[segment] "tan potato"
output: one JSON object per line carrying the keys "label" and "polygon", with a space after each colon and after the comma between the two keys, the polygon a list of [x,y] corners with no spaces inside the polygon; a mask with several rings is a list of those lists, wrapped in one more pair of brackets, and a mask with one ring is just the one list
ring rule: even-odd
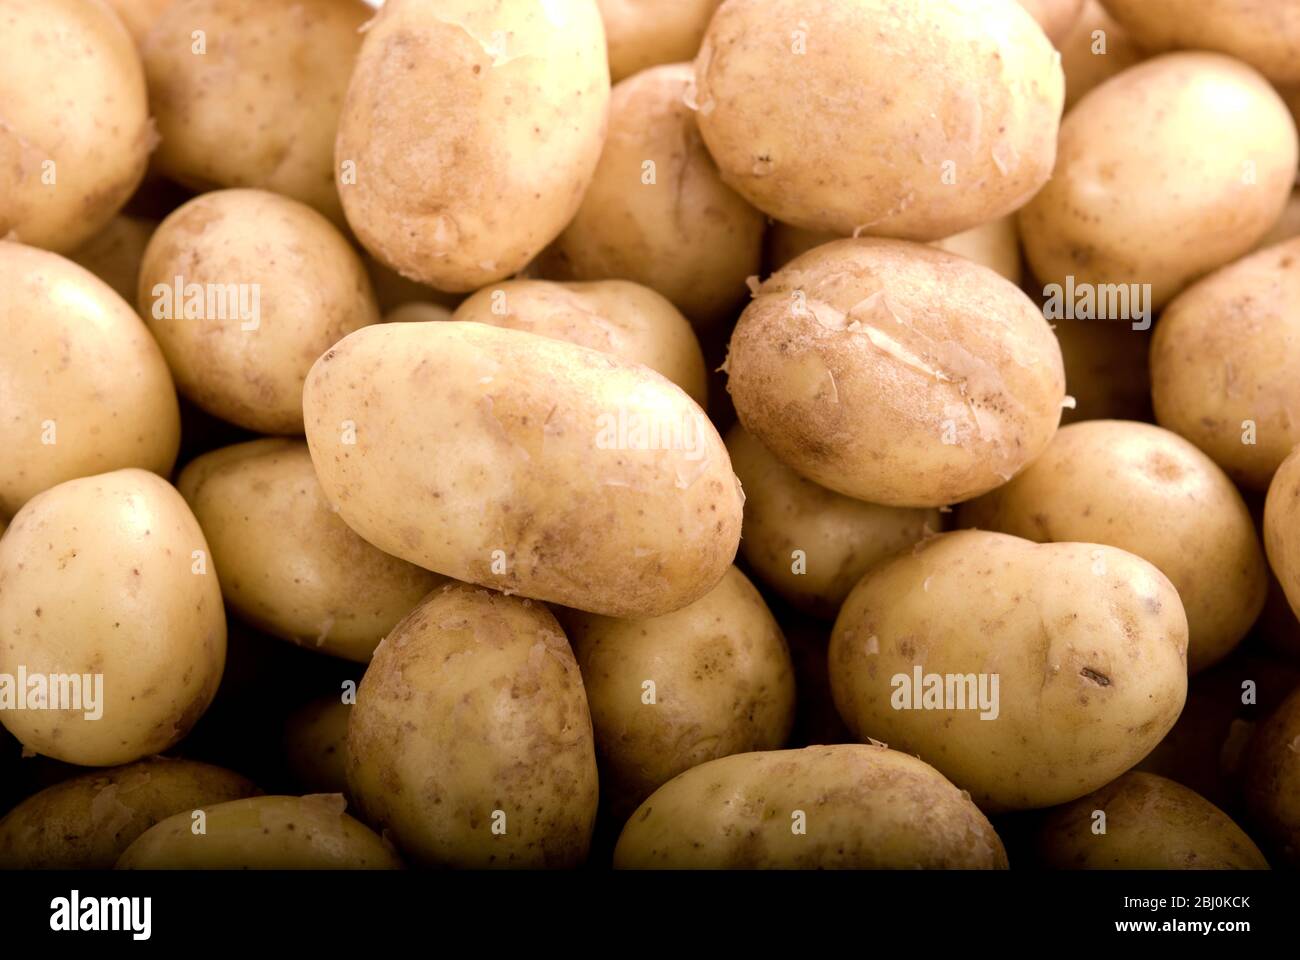
{"label": "tan potato", "polygon": [[1003,845],[988,820],[966,795],[917,758],[876,745],[849,744],[736,755],[705,763],[678,776],[655,792],[626,823],[613,856],[617,869],[1006,869],[1007,859]]}
{"label": "tan potato", "polygon": [[831,684],[838,711],[858,739],[872,738],[921,757],[974,797],[982,810],[999,811],[1047,806],[1070,801],[1114,779],[1141,759],[1175,723],[1186,695],[1187,621],[1174,585],[1151,564],[1120,549],[1085,543],[1038,544],[997,533],[962,531],[928,539],[912,551],[871,569],[846,600],[833,631],[829,655]]}
{"label": "tan potato", "polygon": [[339,695],[328,695],[312,701],[293,713],[286,721],[284,733],[284,747],[289,770],[297,785],[306,792],[347,794],[348,790],[346,772],[348,726],[352,705],[343,701]]}
{"label": "tan potato", "polygon": [[697,54],[706,27],[722,0],[675,0],[667,4],[653,0],[597,0],[605,29],[611,78],[615,82],[657,65],[690,60]]}
{"label": "tan potato", "polygon": [[1062,411],[1062,424],[1098,419],[1149,420],[1153,417],[1150,388],[1149,361],[1151,334],[1145,330],[1135,330],[1131,324],[1082,319],[1056,319],[1050,320],[1062,353],[1067,391],[1075,403]]}
{"label": "tan potato", "polygon": [[1250,512],[1230,479],[1202,452],[1178,435],[1151,424],[1097,419],[1061,428],[1042,455],[1008,484],[960,507],[958,525],[992,530],[1039,542],[1068,541],[1107,544],[1144,558],[1162,571],[1176,587],[1188,619],[1188,669],[1193,674],[1221,660],[1237,646],[1262,610],[1267,590],[1267,568]]}
{"label": "tan potato", "polygon": [[1042,315],[1019,289],[989,270],[950,253],[900,241],[862,239],[835,241],[798,258],[763,283],[733,332],[728,360],[729,390],[741,422],[773,454],[808,479],[844,495],[891,506],[927,507],[962,501],[1006,482],[1045,448],[1059,421],[1065,389],[1059,347]]}
{"label": "tan potato", "polygon": [[1034,18],[1052,43],[1059,47],[1082,13],[1084,0],[1017,0]]}
{"label": "tan potato", "polygon": [[1215,53],[1178,53],[1156,57],[1131,68],[1101,84],[1067,114],[1061,126],[1059,152],[1053,178],[1020,213],[1020,230],[1028,261],[1036,277],[1045,284],[1106,285],[1149,284],[1146,307],[1156,310],[1199,276],[1248,252],[1280,216],[1295,179],[1297,164],[1297,131],[1283,102],[1264,79],[1248,66]]}
{"label": "tan potato", "polygon": [[1255,249],[1263,249],[1300,236],[1300,188],[1293,191],[1282,213],[1270,229],[1258,242]]}
{"label": "tan potato", "polygon": [[1065,110],[1069,110],[1086,94],[1100,84],[1144,59],[1145,54],[1128,31],[1106,11],[1101,0],[1084,0],[1083,9],[1063,38],[1058,40],[1065,77]]}
{"label": "tan potato", "polygon": [[1290,866],[1300,865],[1300,687],[1297,687],[1272,715],[1261,724],[1250,744],[1244,763],[1243,776],[1245,800],[1253,820],[1262,831],[1270,847]]}
{"label": "tan potato", "polygon": [[0,241],[0,404],[0,445],[6,453],[0,471],[0,514],[11,516],[32,496],[66,480],[125,467],[139,467],[168,475],[178,454],[180,421],[175,391],[162,354],[135,312],[98,278],[62,257],[26,246]]}
{"label": "tan potato", "polygon": [[1300,446],[1283,461],[1276,473],[1268,490],[1263,523],[1263,535],[1269,563],[1293,611],[1300,617]]}
{"label": "tan potato", "polygon": [[262,439],[219,449],[191,461],[176,483],[204,530],[226,602],[242,618],[262,630],[311,650],[363,663],[368,662],[378,642],[444,578],[380,551],[353,532],[334,511],[318,483],[306,443],[285,439]]}
{"label": "tan potato", "polygon": [[44,789],[18,805],[0,821],[0,870],[60,869],[65,870],[110,870],[126,848],[146,830],[172,815],[206,805],[253,796],[259,792],[250,781],[226,769],[188,760],[153,758],[125,766],[86,774]]}
{"label": "tan potato", "polygon": [[[175,489],[152,473],[129,469],[65,482],[32,498],[17,514],[0,544],[0,638],[0,675],[15,678],[10,692],[28,707],[0,709],[0,722],[31,751],[71,763],[98,766],[123,764],[165,750],[182,739],[211,703],[221,677],[225,655],[226,627],[220,592],[202,530]],[[33,680],[58,675],[42,700]],[[31,709],[43,701],[47,709]]]}
{"label": "tan potato", "polygon": [[130,33],[138,48],[143,48],[145,40],[152,26],[175,0],[106,0],[109,6],[113,8]]}
{"label": "tan potato", "polygon": [[766,214],[795,226],[847,235],[857,232],[927,241],[948,237],[1017,210],[1051,175],[1065,85],[1057,53],[1032,18],[1013,0],[926,3],[902,9],[894,0],[728,0],[713,18],[695,64],[697,86],[692,95],[701,133],[726,182]]}
{"label": "tan potato", "polygon": [[363,250],[362,259],[370,279],[380,311],[386,316],[398,307],[412,303],[426,303],[447,307],[449,311],[454,309],[462,299],[459,295],[446,293],[404,277],[394,271]]}
{"label": "tan potato", "polygon": [[578,666],[561,627],[545,606],[458,583],[438,589],[381,643],[359,689],[350,722],[347,749],[347,781],[367,820],[390,833],[413,862],[457,867],[556,868],[577,866],[586,859],[597,806],[597,773],[591,722]]}
{"label": "tan potato", "polygon": [[605,134],[609,81],[604,34],[595,0],[503,0],[487,5],[475,0],[390,0],[367,29],[343,107],[335,153],[336,176],[349,224],[369,252],[405,276],[447,291],[471,291],[519,272],[558,235],[575,213],[595,169]]}
{"label": "tan potato", "polygon": [[319,213],[293,200],[260,190],[228,190],[199,195],[166,218],[151,238],[140,273],[137,306],[163,350],[181,392],[202,409],[232,423],[263,433],[298,434],[302,433],[302,384],[315,359],[346,334],[379,320],[378,309],[361,261],[345,239]]}
{"label": "tan potato", "polygon": [[90,271],[110,286],[124,301],[134,307],[140,268],[149,239],[158,225],[156,221],[119,214],[102,231],[68,255],[69,259]]}
{"label": "tan potato", "polygon": [[383,322],[388,323],[443,322],[453,319],[453,311],[447,307],[436,303],[410,302],[398,306],[384,315]]}

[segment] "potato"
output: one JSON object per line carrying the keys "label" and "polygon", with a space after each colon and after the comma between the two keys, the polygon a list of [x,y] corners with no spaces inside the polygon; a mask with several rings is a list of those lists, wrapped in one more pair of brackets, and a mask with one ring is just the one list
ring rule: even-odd
{"label": "potato", "polygon": [[720,436],[688,396],[660,375],[601,353],[530,333],[467,322],[386,325],[360,330],[337,344],[313,367],[304,392],[308,444],[325,495],[350,527],[379,549],[450,577],[610,616],[651,617],[682,608],[714,588],[734,558],[740,533],[742,496]]}
{"label": "potato", "polygon": [[738,424],[727,434],[726,443],[734,469],[746,494],[741,550],[747,564],[764,583],[793,606],[816,616],[833,619],[846,596],[869,566],[942,529],[939,510],[889,507],[852,499],[821,487],[804,478],[777,459]]}
{"label": "potato", "polygon": [[253,796],[258,792],[252,783],[229,770],[188,760],[155,758],[124,766],[82,775],[45,789],[24,801],[0,820],[0,869],[13,870],[49,869],[109,870],[134,839],[162,820],[197,807]]}
{"label": "potato", "polygon": [[453,311],[437,303],[411,302],[400,305],[383,316],[383,323],[440,322],[451,320]]}
{"label": "potato", "polygon": [[1058,40],[1065,77],[1065,110],[1069,110],[1087,93],[1100,84],[1144,59],[1145,54],[1128,31],[1108,13],[1100,0],[1084,0],[1083,9],[1063,38]]}
{"label": "potato", "polygon": [[320,488],[306,443],[285,439],[263,439],[226,447],[197,458],[182,472],[177,485],[210,541],[214,563],[226,602],[242,618],[262,630],[309,649],[363,663],[368,662],[379,641],[444,579],[378,550],[353,532],[337,515]]}
{"label": "potato", "polygon": [[64,482],[34,497],[19,511],[0,544],[0,676],[14,677],[9,692],[19,706],[0,710],[0,722],[31,751],[71,763],[96,766],[124,764],[167,749],[184,737],[210,704],[221,677],[225,653],[226,626],[217,577],[208,564],[209,549],[199,525],[175,489],[155,475],[137,468]]}
{"label": "potato", "polygon": [[597,772],[590,717],[577,662],[557,621],[542,605],[461,584],[440,587],[384,640],[362,682],[349,724],[346,777],[367,820],[392,834],[406,855],[419,863],[458,867],[558,868],[578,866],[586,857],[597,806]]}
{"label": "potato", "polygon": [[1038,23],[1051,42],[1059,46],[1081,15],[1084,0],[1018,0],[1021,6],[1025,8]]}
{"label": "potato", "polygon": [[904,8],[892,0],[728,0],[712,20],[697,59],[694,97],[700,131],[726,182],[767,215],[800,227],[848,235],[856,232],[928,241],[956,234],[1018,209],[1051,175],[1065,89],[1058,55],[1031,17],[1013,0],[925,3]]}
{"label": "potato", "polygon": [[1300,335],[1300,238],[1262,250],[1220,270],[1190,288],[1169,305],[1155,331],[1150,357],[1153,405],[1158,423],[1190,440],[1223,468],[1234,481],[1254,490],[1266,490],[1274,473],[1300,439],[1300,356],[1293,347]]}
{"label": "potato", "polygon": [[450,313],[463,298],[456,294],[449,294],[405,278],[377,260],[369,252],[362,251],[362,257],[381,312],[386,316],[398,307],[412,303],[427,303],[447,307]]}
{"label": "potato", "polygon": [[904,241],[840,240],[801,256],[766,281],[742,315],[730,342],[728,387],[741,422],[772,454],[808,479],[841,494],[889,506],[932,507],[968,499],[1006,482],[1044,449],[1056,428],[1065,391],[1059,347],[1041,314],[1021,291],[989,270],[952,254]]}
{"label": "potato", "polygon": [[98,234],[70,254],[69,258],[104,281],[126,302],[134,306],[136,298],[139,271],[149,239],[158,225],[156,221],[119,214]]}
{"label": "potato", "polygon": [[1075,404],[1062,410],[1062,424],[1097,419],[1151,420],[1153,416],[1150,390],[1149,357],[1151,334],[1145,330],[1134,330],[1132,324],[1100,322],[1096,320],[1055,318],[1050,321],[1062,353],[1066,386]]}
{"label": "potato", "polygon": [[1272,715],[1261,724],[1252,740],[1244,761],[1243,777],[1245,800],[1253,820],[1281,859],[1291,866],[1300,865],[1300,687],[1297,687]]}
{"label": "potato", "polygon": [[827,656],[831,625],[825,621],[785,611],[780,623],[790,649],[796,676],[796,717],[789,744],[796,747],[812,745],[852,743],[854,739],[837,712],[829,683]]}
{"label": "potato", "polygon": [[344,702],[339,695],[328,695],[305,704],[287,719],[284,732],[284,746],[289,770],[296,783],[307,792],[347,794],[348,790],[346,775],[347,731],[352,705]]}
{"label": "potato", "polygon": [[619,83],[611,93],[609,133],[593,179],[576,214],[539,264],[544,275],[561,280],[629,279],[650,287],[668,298],[704,331],[730,324],[747,295],[746,279],[760,272],[765,218],[726,184],[701,139],[694,112],[684,100],[695,76],[691,64],[673,64],[653,68]]}
{"label": "potato", "polygon": [[1052,179],[1019,214],[1021,235],[1032,272],[1044,284],[1109,285],[1143,284],[1147,308],[1157,310],[1195,278],[1248,252],[1281,214],[1296,176],[1297,132],[1285,105],[1264,79],[1248,66],[1215,53],[1176,53],[1157,57],[1129,69],[1100,85],[1070,111],[1061,126],[1059,151]]}
{"label": "potato", "polygon": [[174,386],[160,350],[135,312],[98,278],[60,256],[18,244],[0,241],[0,402],[0,445],[6,454],[0,470],[0,514],[11,516],[32,496],[66,480],[127,467],[138,467],[168,475],[178,452],[180,421]]}
{"label": "potato", "polygon": [[83,0],[0,0],[0,103],[4,108],[0,127],[0,237],[64,253],[74,249],[105,227],[139,185],[156,138],[149,120],[144,73],[130,35],[108,7]]}
{"label": "potato", "polygon": [[116,869],[193,870],[401,869],[402,863],[382,838],[345,813],[345,802],[339,795],[315,795],[303,797],[277,796],[253,797],[203,807],[205,833],[194,833],[195,817],[192,811],[181,812],[152,827],[132,843],[117,862]]}
{"label": "potato", "polygon": [[630,363],[647,366],[679,385],[701,408],[707,404],[707,376],[700,346],[688,321],[669,301],[648,287],[625,281],[563,284],[536,280],[513,280],[487,287],[463,301],[451,318],[520,330],[558,339],[610,354]]}
{"label": "potato", "polygon": [[378,309],[361,261],[347,242],[320,214],[293,200],[259,190],[226,190],[200,195],[166,217],[151,239],[140,271],[138,306],[167,358],[181,392],[203,410],[248,429],[265,433],[302,434],[302,383],[314,360],[344,335],[379,320]]}
{"label": "potato", "polygon": [[612,80],[616,82],[651,67],[691,59],[697,54],[706,27],[722,0],[675,0],[667,4],[649,0],[597,0],[607,38],[609,66]]}
{"label": "potato", "polygon": [[618,869],[796,869],[1006,869],[1007,859],[1003,845],[988,820],[966,795],[917,758],[876,745],[851,744],[733,755],[694,767],[657,790],[626,823],[613,856]]}
{"label": "potato", "polygon": [[1269,488],[1264,513],[1263,534],[1269,562],[1293,611],[1300,617],[1300,446],[1285,459],[1275,475]]}
{"label": "potato", "polygon": [[859,739],[872,738],[921,757],[970,794],[985,812],[1063,804],[1107,783],[1138,762],[1175,723],[1186,697],[1187,621],[1177,592],[1167,578],[1148,562],[1117,548],[1085,543],[1038,544],[997,533],[962,531],[928,539],[913,550],[870,570],[846,600],[833,629],[829,657],[832,691],[841,716]]}
{"label": "potato", "polygon": [[1269,869],[1266,859],[1246,833],[1217,807],[1193,791],[1172,781],[1149,773],[1129,772],[1102,788],[1067,805],[1050,811],[1044,818],[1037,837],[1037,855],[1044,866],[1053,869],[1198,870]]}
{"label": "potato", "polygon": [[784,747],[793,721],[795,701],[794,673],[786,641],[759,593],[738,569],[733,566],[713,590],[686,608],[664,616],[642,620],[626,620],[562,610],[558,616],[573,644],[590,707],[602,777],[602,793],[616,817],[623,819],[660,786],[686,770],[725,755]]}
{"label": "potato", "polygon": [[109,6],[113,8],[130,33],[138,48],[143,48],[145,40],[152,26],[175,0],[106,0]]}
{"label": "potato", "polygon": [[1262,249],[1300,236],[1300,188],[1293,191],[1282,213],[1270,229],[1260,240],[1256,245],[1256,249]]}
{"label": "potato", "polygon": [[1193,674],[1217,662],[1236,647],[1260,613],[1267,593],[1267,567],[1250,513],[1234,485],[1212,460],[1185,439],[1154,425],[1098,419],[1063,427],[1038,459],[1006,485],[960,507],[958,522],[962,527],[978,527],[1041,542],[1069,541],[1105,544],[1125,550],[1152,563],[1166,575],[1178,591],[1188,620],[1188,667]]}
{"label": "potato", "polygon": [[390,0],[367,29],[343,106],[335,154],[337,180],[349,224],[368,251],[403,275],[448,291],[470,291],[517,273],[550,243],[573,217],[596,166],[605,134],[609,84],[604,34],[595,0],[501,0],[488,6],[476,0]]}

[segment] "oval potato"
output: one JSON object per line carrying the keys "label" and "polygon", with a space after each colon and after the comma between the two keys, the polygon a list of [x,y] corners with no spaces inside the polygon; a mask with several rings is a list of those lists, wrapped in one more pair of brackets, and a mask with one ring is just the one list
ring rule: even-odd
{"label": "oval potato", "polygon": [[1126,29],[1108,13],[1101,0],[1084,0],[1083,10],[1059,43],[1065,77],[1065,108],[1067,112],[1086,94],[1103,82],[1141,61],[1146,55]]}
{"label": "oval potato", "polygon": [[1082,13],[1084,0],[1017,0],[1033,16],[1053,44],[1060,46]]}
{"label": "oval potato", "polygon": [[121,214],[113,218],[105,228],[70,254],[68,258],[88,270],[109,285],[124,301],[134,307],[140,268],[149,239],[158,225],[157,221]]}
{"label": "oval potato", "polygon": [[346,769],[347,734],[352,705],[343,701],[339,695],[327,695],[306,704],[294,712],[285,722],[284,745],[288,768],[296,783],[304,792],[348,794]]}
{"label": "oval potato", "polygon": [[1300,865],[1300,687],[1297,687],[1279,707],[1257,729],[1246,754],[1243,771],[1243,787],[1246,804],[1253,822],[1259,827],[1271,848],[1290,866]]}
{"label": "oval potato", "polygon": [[667,4],[653,0],[597,0],[605,29],[611,78],[615,82],[657,65],[692,59],[699,50],[701,40],[711,18],[722,0],[675,0]]}
{"label": "oval potato", "polygon": [[1265,503],[1263,523],[1263,537],[1269,563],[1293,613],[1300,617],[1300,446],[1283,461],[1272,480]]}

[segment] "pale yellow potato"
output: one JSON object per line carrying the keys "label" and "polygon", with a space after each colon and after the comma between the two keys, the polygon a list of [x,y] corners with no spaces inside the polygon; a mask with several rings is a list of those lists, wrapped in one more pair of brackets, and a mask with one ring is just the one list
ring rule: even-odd
{"label": "pale yellow potato", "polygon": [[1255,249],[1262,249],[1300,236],[1300,189],[1293,191],[1282,213],[1270,229],[1258,242]]}
{"label": "pale yellow potato", "polygon": [[302,797],[272,796],[246,798],[203,807],[204,833],[195,833],[195,811],[178,812],[145,832],[128,847],[116,864],[116,869],[179,870],[203,870],[400,869],[403,863],[382,838],[345,812],[346,803],[340,795],[319,794]]}
{"label": "pale yellow potato", "polygon": [[1134,330],[1132,323],[1114,323],[1096,320],[1054,318],[1049,321],[1057,338],[1063,359],[1067,393],[1075,402],[1062,411],[1062,424],[1095,419],[1149,420],[1153,418],[1150,387],[1149,358],[1151,335],[1148,330]]}
{"label": "pale yellow potato", "polygon": [[1052,179],[1020,213],[1020,231],[1029,265],[1042,284],[1118,284],[1150,284],[1150,307],[1157,310],[1197,277],[1248,252],[1280,216],[1296,178],[1297,132],[1285,105],[1260,74],[1238,61],[1214,53],[1174,53],[1148,59],[1101,84],[1067,114],[1061,126],[1058,156]]}
{"label": "pale yellow potato", "polygon": [[512,280],[486,287],[463,301],[451,318],[532,332],[610,354],[630,363],[644,365],[673,381],[703,408],[707,401],[707,376],[701,348],[688,320],[666,299],[648,286],[617,280],[588,283],[557,283],[539,280]]}
{"label": "pale yellow potato", "polygon": [[198,807],[249,797],[260,791],[242,776],[219,767],[182,759],[151,758],[126,766],[91,773],[55,784],[26,799],[0,820],[0,870],[61,869],[110,870],[127,847],[144,832],[169,816]]}
{"label": "pale yellow potato", "polygon": [[60,252],[71,251],[103,229],[124,205],[144,175],[148,156],[156,140],[149,118],[144,71],[129,32],[108,6],[89,0],[0,0],[0,199],[0,237]]}
{"label": "pale yellow potato", "polygon": [[1015,211],[1040,189],[1051,174],[1065,86],[1058,54],[1031,16],[1014,0],[944,0],[904,5],[892,0],[728,0],[712,20],[695,63],[696,87],[692,92],[701,133],[726,182],[770,217],[805,228],[849,235],[855,232],[928,241],[950,236]]}
{"label": "pale yellow potato", "polygon": [[1065,107],[1067,111],[1087,93],[1103,82],[1144,59],[1146,55],[1128,31],[1108,13],[1100,0],[1084,0],[1083,9],[1063,38],[1058,40],[1065,77]]}
{"label": "pale yellow potato", "polygon": [[461,584],[440,587],[383,641],[361,683],[350,720],[347,747],[347,781],[367,821],[390,833],[410,860],[427,865],[482,868],[561,868],[578,866],[586,860],[599,797],[591,720],[579,669],[561,626],[544,605]]}
{"label": "pale yellow potato", "polygon": [[113,8],[130,33],[138,48],[143,48],[145,40],[152,26],[175,0],[106,0],[109,6]]}
{"label": "pale yellow potato", "polygon": [[920,759],[876,745],[849,744],[741,754],[708,762],[683,773],[655,792],[626,823],[614,852],[614,867],[627,869],[1006,869],[1008,860],[1000,838],[970,798]]}
{"label": "pale yellow potato", "polygon": [[1272,480],[1266,498],[1263,525],[1263,535],[1269,563],[1282,589],[1293,612],[1300,616],[1300,446],[1283,461]]}
{"label": "pale yellow potato", "polygon": [[65,482],[32,498],[14,518],[0,546],[0,675],[80,675],[80,683],[51,691],[46,703],[73,704],[69,709],[0,709],[0,721],[28,750],[74,764],[98,766],[121,765],[164,750],[181,740],[211,703],[222,675],[226,644],[226,625],[220,590],[203,532],[176,489],[155,475],[135,468]]}
{"label": "pale yellow potato", "polygon": [[1187,694],[1187,621],[1177,591],[1165,576],[1149,562],[1114,547],[1081,543],[1039,544],[994,532],[960,531],[929,539],[910,552],[870,570],[844,603],[832,634],[828,668],[837,709],[856,738],[877,740],[929,762],[989,812],[1049,806],[1077,798],[1125,773],[1157,744],[1177,719]]}
{"label": "pale yellow potato", "polygon": [[1082,13],[1084,0],[1017,0],[1035,19],[1053,44],[1060,46]]}
{"label": "pale yellow potato", "polygon": [[764,584],[793,606],[819,617],[833,619],[843,601],[871,565],[943,529],[939,510],[889,507],[847,497],[819,486],[785,466],[738,423],[726,436],[727,450],[746,496],[741,551],[747,563]]}
{"label": "pale yellow potato", "polygon": [[264,631],[305,648],[365,664],[379,642],[444,578],[380,551],[353,532],[336,513],[320,488],[306,443],[296,440],[268,438],[221,448],[191,461],[176,483],[207,536],[225,601],[238,616]]}
{"label": "pale yellow potato", "polygon": [[68,255],[69,259],[90,271],[106,283],[127,303],[134,306],[136,299],[139,273],[149,239],[158,225],[157,221],[120,214],[113,219],[103,230]]}
{"label": "pale yellow potato", "polygon": [[296,711],[286,720],[283,740],[289,770],[297,785],[306,792],[347,794],[348,790],[346,774],[347,734],[352,705],[343,701],[340,695],[328,695],[308,703]]}
{"label": "pale yellow potato", "polygon": [[1227,656],[1243,638],[1262,610],[1268,586],[1267,567],[1250,512],[1233,483],[1211,459],[1179,435],[1150,424],[1113,420],[1092,420],[1061,428],[1040,457],[1009,483],[959,508],[958,525],[991,530],[1041,542],[1068,541],[1107,544],[1144,558],[1162,571],[1176,587],[1188,619],[1188,670],[1195,674]]}
{"label": "pale yellow potato", "polygon": [[168,216],[151,238],[140,272],[137,304],[161,347],[181,392],[205,411],[244,428],[270,434],[302,434],[302,385],[315,359],[346,334],[379,320],[378,309],[362,262],[346,240],[324,217],[297,201],[261,190],[226,190],[200,195]]}
{"label": "pale yellow potato", "polygon": [[610,74],[614,83],[656,65],[691,60],[696,54],[708,23],[722,0],[673,0],[667,4],[659,0],[597,0],[606,33]]}
{"label": "pale yellow potato", "polygon": [[686,770],[722,756],[784,747],[794,718],[795,680],[789,651],[781,631],[758,591],[734,565],[713,590],[692,604],[671,614],[643,620],[618,619],[572,611],[558,611],[580,667],[590,708],[601,774],[602,797],[615,817],[625,818],[660,786]]}
{"label": "pale yellow potato", "polygon": [[5,459],[0,464],[0,515],[12,516],[30,497],[68,479],[135,466],[169,475],[178,451],[180,422],[175,390],[162,353],[137,314],[101,280],[59,255],[0,240],[0,436]]}
{"label": "pale yellow potato", "polygon": [[409,302],[396,307],[384,315],[383,322],[388,323],[440,322],[452,320],[453,311],[447,307],[437,303],[415,302]]}
{"label": "pale yellow potato", "polygon": [[594,177],[575,216],[539,264],[544,274],[555,279],[578,280],[626,279],[641,283],[663,294],[704,331],[730,323],[747,296],[746,278],[760,273],[765,217],[725,184],[700,135],[695,115],[685,98],[694,81],[692,65],[681,63],[655,67],[617,84],[611,95],[609,132]]}
{"label": "pale yellow potato", "polygon": [[1057,428],[1064,396],[1064,378],[1059,347],[1043,316],[1019,289],[992,271],[956,255],[904,241],[865,239],[835,241],[794,260],[760,287],[732,334],[728,360],[729,390],[741,422],[774,455],[806,478],[844,495],[891,506],[932,507],[965,500],[1003,484],[1042,451]]}
{"label": "pale yellow potato", "polygon": [[470,291],[517,273],[550,243],[573,217],[596,167],[605,135],[609,82],[604,33],[595,0],[497,0],[390,0],[368,26],[345,99],[335,151],[336,177],[349,225],[370,253],[405,276],[447,291]]}
{"label": "pale yellow potato", "polygon": [[1193,285],[1168,306],[1155,330],[1150,356],[1152,395],[1158,423],[1184,436],[1210,456],[1236,482],[1254,490],[1266,490],[1275,471],[1300,440],[1300,266],[1300,239],[1292,239],[1241,259]]}
{"label": "pale yellow potato", "polygon": [[1300,866],[1300,687],[1296,687],[1281,705],[1261,724],[1251,741],[1243,766],[1243,786],[1246,804],[1253,820],[1261,830],[1268,848],[1291,866]]}
{"label": "pale yellow potato", "polygon": [[323,490],[344,521],[366,540],[388,553],[460,580],[611,616],[650,617],[682,608],[714,588],[733,560],[740,535],[742,495],[721,439],[705,415],[685,393],[657,373],[598,352],[535,334],[469,322],[379,325],[356,332],[334,346],[313,368],[304,392],[308,443]]}
{"label": "pale yellow potato", "polygon": [[447,307],[450,312],[462,300],[459,295],[446,293],[404,277],[374,258],[371,254],[363,250],[362,259],[370,279],[381,312],[386,315],[398,307],[411,303],[428,303]]}

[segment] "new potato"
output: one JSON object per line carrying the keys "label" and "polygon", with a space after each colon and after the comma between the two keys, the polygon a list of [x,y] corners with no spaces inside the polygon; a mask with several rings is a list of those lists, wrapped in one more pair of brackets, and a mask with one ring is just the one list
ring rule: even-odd
{"label": "new potato", "polygon": [[1020,4],[1033,16],[1049,39],[1055,44],[1059,46],[1081,15],[1084,0],[1018,0]]}
{"label": "new potato", "polygon": [[139,271],[149,239],[158,225],[157,221],[121,214],[113,218],[105,228],[70,254],[68,258],[88,270],[106,283],[127,303],[134,306],[136,298]]}
{"label": "new potato", "polygon": [[1300,446],[1282,464],[1274,476],[1266,498],[1263,525],[1263,536],[1269,562],[1293,612],[1300,611]]}
{"label": "new potato", "polygon": [[1251,742],[1244,764],[1243,781],[1246,804],[1253,821],[1262,831],[1270,846],[1290,866],[1300,866],[1300,687],[1297,687],[1269,718],[1262,723]]}
{"label": "new potato", "polygon": [[612,80],[616,83],[629,76],[659,64],[680,62],[694,57],[710,20],[722,0],[674,0],[670,3],[663,3],[658,0],[597,0],[607,38],[609,66]]}
{"label": "new potato", "polygon": [[1146,55],[1128,31],[1108,13],[1101,0],[1084,0],[1083,10],[1062,39],[1058,40],[1065,77],[1065,110],[1069,110],[1088,92],[1105,81],[1142,60]]}
{"label": "new potato", "polygon": [[336,694],[310,701],[286,719],[283,742],[287,764],[297,786],[308,793],[348,793],[346,769],[348,727],[352,706]]}

